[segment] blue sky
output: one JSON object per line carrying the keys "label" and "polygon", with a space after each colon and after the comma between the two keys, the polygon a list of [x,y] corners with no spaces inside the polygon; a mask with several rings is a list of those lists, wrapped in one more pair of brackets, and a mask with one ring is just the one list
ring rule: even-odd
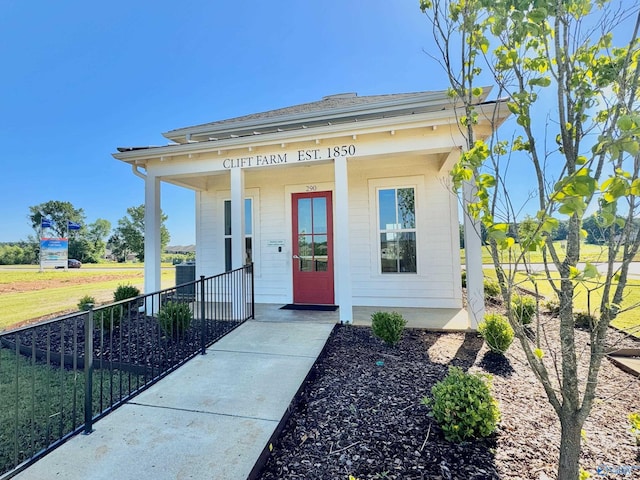
{"label": "blue sky", "polygon": [[[115,226],[128,207],[143,204],[143,184],[125,164],[110,157],[118,146],[166,144],[162,131],[321,99],[325,95],[351,91],[363,95],[443,89],[448,86],[435,63],[422,51],[430,45],[429,30],[416,0],[325,1],[234,2],[187,0],[182,2],[155,0],[94,2],[34,0],[2,0],[0,19],[0,56],[3,72],[0,76],[0,241],[16,241],[33,233],[27,218],[29,206],[52,200],[68,201],[85,211],[88,223],[104,217]],[[163,184],[162,205],[174,245],[195,242],[194,196],[192,192]]]}
{"label": "blue sky", "polygon": [[[448,84],[440,66],[424,52],[434,48],[429,25],[416,0],[349,0],[288,0],[248,3],[215,1],[119,0],[97,3],[74,0],[1,0],[0,7],[0,190],[0,242],[24,239],[33,233],[28,220],[29,206],[52,200],[68,201],[85,211],[87,223],[103,217],[115,226],[128,207],[144,203],[143,183],[126,164],[111,158],[118,146],[164,145],[168,142],[160,133],[169,130],[317,100],[327,95],[352,91],[364,95],[447,89]],[[188,190],[162,184],[162,204],[173,245],[195,243],[194,193]],[[510,188],[517,206],[533,187],[527,183],[531,177],[516,159],[510,169]],[[507,123],[501,128],[503,137],[510,138],[512,129]],[[540,104],[541,116],[553,102]],[[536,201],[528,202],[533,214]]]}

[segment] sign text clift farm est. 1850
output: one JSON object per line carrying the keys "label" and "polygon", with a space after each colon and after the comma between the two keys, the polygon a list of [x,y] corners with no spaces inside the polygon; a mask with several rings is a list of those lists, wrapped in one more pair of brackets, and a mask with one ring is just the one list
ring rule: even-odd
{"label": "sign text clift farm est. 1850", "polygon": [[314,161],[339,158],[339,157],[352,156],[356,155],[356,147],[355,144],[343,145],[319,148],[315,149],[298,149],[294,155],[290,155],[289,152],[284,153],[258,154],[250,156],[236,157],[231,157],[223,159],[223,167],[227,169],[256,167],[310,161]]}

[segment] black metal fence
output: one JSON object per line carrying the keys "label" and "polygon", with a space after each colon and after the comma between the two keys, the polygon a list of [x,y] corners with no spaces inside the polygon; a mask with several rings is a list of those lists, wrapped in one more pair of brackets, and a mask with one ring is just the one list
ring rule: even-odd
{"label": "black metal fence", "polygon": [[0,480],[9,478],[78,432],[91,433],[94,421],[108,413],[199,353],[204,354],[207,347],[254,315],[253,265],[248,265],[242,268],[156,292],[0,334]]}

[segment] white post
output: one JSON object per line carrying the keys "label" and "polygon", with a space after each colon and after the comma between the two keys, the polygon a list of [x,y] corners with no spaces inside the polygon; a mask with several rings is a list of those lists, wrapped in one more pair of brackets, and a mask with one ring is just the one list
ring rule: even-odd
{"label": "white post", "polygon": [[350,238],[348,184],[348,177],[347,158],[339,157],[334,160],[335,192],[334,264],[336,273],[339,311],[339,318],[342,323],[353,323],[353,316],[352,284],[350,260]]}
{"label": "white post", "polygon": [[144,217],[145,225],[144,250],[144,293],[147,294],[161,290],[161,272],[160,268],[161,252],[161,240],[160,236],[161,216],[160,193],[160,179],[148,172],[145,181],[145,213]]}
{"label": "white post", "polygon": [[236,269],[245,265],[246,258],[245,237],[245,219],[244,198],[245,194],[244,183],[244,171],[240,168],[233,168],[230,173],[231,177],[231,229],[232,237],[231,241],[232,257],[232,269]]}
{"label": "white post", "polygon": [[463,184],[463,201],[464,235],[467,291],[467,304],[469,324],[469,328],[473,330],[477,330],[479,324],[482,320],[484,316],[484,279],[482,265],[482,252],[481,229],[480,221],[472,218],[468,213],[468,204],[473,203],[477,201],[477,190],[475,186],[475,175],[471,180]]}
{"label": "white post", "polygon": [[[246,261],[245,230],[245,216],[244,199],[245,195],[244,182],[244,171],[240,168],[233,168],[230,173],[231,193],[231,245],[232,255],[231,261],[233,270],[243,267]],[[234,318],[238,319],[242,318],[244,309],[245,292],[244,283],[240,282],[235,284],[235,288],[231,293],[232,310]]]}

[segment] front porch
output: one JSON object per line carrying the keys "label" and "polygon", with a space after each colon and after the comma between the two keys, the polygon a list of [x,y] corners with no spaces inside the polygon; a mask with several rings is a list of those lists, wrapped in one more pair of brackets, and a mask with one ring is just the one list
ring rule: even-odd
{"label": "front porch", "polygon": [[[429,308],[386,307],[353,306],[353,325],[371,326],[371,315],[377,311],[395,311],[401,314],[407,321],[407,328],[423,328],[438,331],[468,331],[468,312],[464,309]],[[282,305],[278,304],[257,303],[255,307],[255,320],[262,322],[301,322],[336,323],[340,322],[339,311],[287,310],[281,309]]]}

